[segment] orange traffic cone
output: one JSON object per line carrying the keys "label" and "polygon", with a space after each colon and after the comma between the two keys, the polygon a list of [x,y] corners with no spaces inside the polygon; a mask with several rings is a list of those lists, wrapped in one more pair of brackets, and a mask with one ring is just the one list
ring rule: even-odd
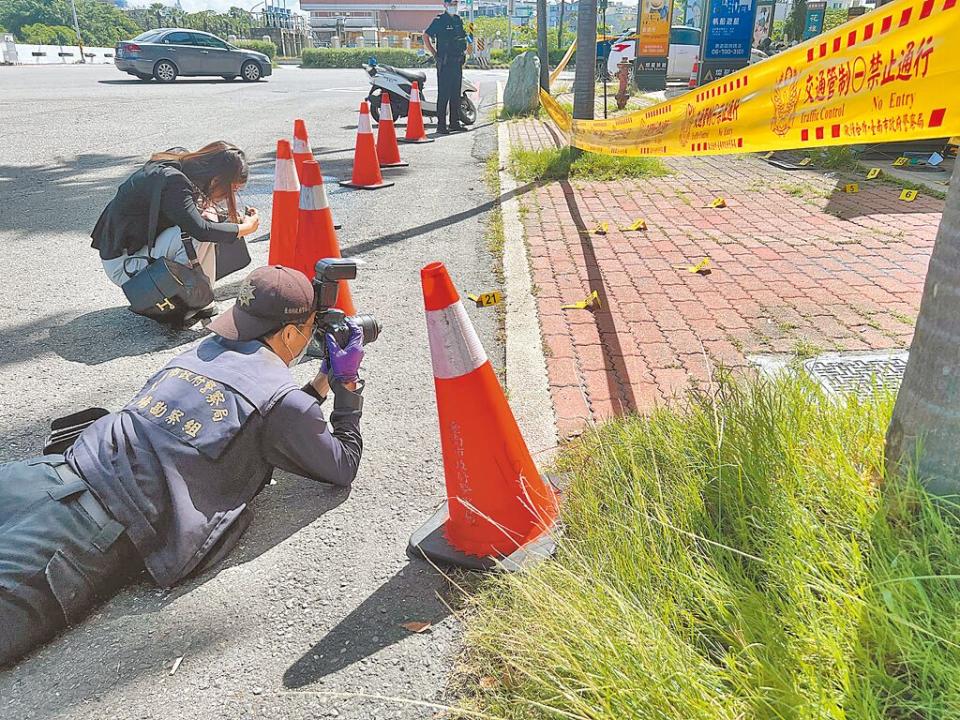
{"label": "orange traffic cone", "polygon": [[382,92],[380,98],[380,114],[376,147],[379,164],[381,168],[407,167],[409,163],[402,161],[399,153],[392,112],[392,106],[388,92]]}
{"label": "orange traffic cone", "polygon": [[698,86],[699,66],[699,59],[696,59],[694,62],[690,77],[688,83],[688,89],[693,89]]}
{"label": "orange traffic cone", "polygon": [[[341,254],[324,186],[319,164],[313,160],[309,160],[304,163],[299,204],[299,213],[295,256],[289,266],[301,271],[312,280],[315,275],[315,266],[317,261],[324,258],[340,258]],[[336,306],[348,315],[356,314],[349,288],[345,280],[340,280],[339,294]]]}
{"label": "orange traffic cone", "polygon": [[270,233],[269,264],[291,266],[294,259],[297,234],[298,213],[300,194],[300,184],[289,140],[282,139],[277,142],[277,149]]}
{"label": "orange traffic cone", "polygon": [[555,524],[558,512],[556,491],[539,475],[494,372],[443,263],[435,262],[420,270],[434,377],[446,484],[447,502],[430,521],[411,536],[408,550],[414,556],[417,552],[438,563],[481,569],[489,569],[499,563],[507,569],[516,569],[552,552],[554,544],[550,531]]}
{"label": "orange traffic cone", "polygon": [[394,185],[392,181],[387,182],[383,180],[376,151],[367,101],[362,101],[360,105],[357,136],[355,148],[354,162],[351,181],[340,181],[340,186],[362,189],[377,189]]}
{"label": "orange traffic cone", "polygon": [[302,119],[295,119],[294,130],[294,137],[292,149],[295,163],[298,175],[302,184],[302,177],[303,163],[309,160],[314,160],[309,141],[305,123]]}
{"label": "orange traffic cone", "polygon": [[407,120],[405,137],[400,139],[401,142],[408,143],[427,143],[435,141],[431,138],[428,138],[425,131],[423,120],[420,94],[417,81],[413,81],[411,91]]}

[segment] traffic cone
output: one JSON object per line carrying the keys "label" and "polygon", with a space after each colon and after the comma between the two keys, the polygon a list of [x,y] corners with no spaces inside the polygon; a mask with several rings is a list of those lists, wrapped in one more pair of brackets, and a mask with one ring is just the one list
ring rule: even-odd
{"label": "traffic cone", "polygon": [[268,259],[268,264],[289,266],[293,263],[296,244],[300,193],[300,184],[289,140],[282,139],[277,142],[277,147],[270,234],[270,245]]}
{"label": "traffic cone", "polygon": [[299,178],[302,184],[302,179],[303,163],[314,159],[310,145],[304,120],[300,119],[295,119],[294,127],[293,156]]}
{"label": "traffic cone", "polygon": [[556,491],[539,475],[494,372],[443,263],[435,262],[420,270],[435,384],[446,485],[447,501],[431,519],[411,536],[408,551],[413,556],[420,554],[437,563],[479,569],[490,569],[498,564],[505,569],[517,569],[551,553],[555,545],[550,531],[557,521],[558,507]]}
{"label": "traffic cone", "polygon": [[427,137],[424,127],[420,95],[417,81],[413,81],[411,91],[407,120],[405,137],[400,139],[400,142],[409,143],[426,143],[433,142],[433,139]]}
{"label": "traffic cone", "polygon": [[688,89],[693,89],[698,86],[699,64],[699,58],[694,62],[688,85]]}
{"label": "traffic cone", "polygon": [[[302,271],[309,279],[314,280],[316,261],[325,258],[340,258],[341,255],[332,217],[328,203],[319,164],[314,160],[307,160],[303,165],[301,183],[295,256],[289,266]],[[335,306],[348,315],[356,314],[350,291],[346,281],[341,279],[339,287],[339,296]]]}
{"label": "traffic cone", "polygon": [[359,189],[377,189],[394,185],[393,181],[385,182],[382,177],[373,136],[369,109],[367,101],[362,101],[360,105],[357,136],[355,148],[354,162],[351,181],[339,181],[341,186]]}
{"label": "traffic cone", "polygon": [[392,106],[388,92],[382,92],[380,98],[380,115],[376,145],[377,154],[380,168],[408,167],[409,163],[402,161],[399,153],[392,112]]}

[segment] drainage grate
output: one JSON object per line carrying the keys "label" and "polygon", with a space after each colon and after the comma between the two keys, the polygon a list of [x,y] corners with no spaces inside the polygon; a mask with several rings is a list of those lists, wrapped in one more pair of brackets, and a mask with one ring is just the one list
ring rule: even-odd
{"label": "drainage grate", "polygon": [[806,371],[828,391],[836,394],[845,393],[869,394],[875,385],[894,389],[898,388],[902,380],[908,357],[906,350],[876,353],[836,354],[826,354],[810,359],[803,364]]}

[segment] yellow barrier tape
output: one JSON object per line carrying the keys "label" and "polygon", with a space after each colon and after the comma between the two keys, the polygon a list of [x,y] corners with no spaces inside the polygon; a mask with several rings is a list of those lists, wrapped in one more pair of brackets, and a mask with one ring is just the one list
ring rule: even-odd
{"label": "yellow barrier tape", "polygon": [[565,69],[571,58],[576,48],[576,41],[575,39],[568,49],[558,65],[550,74],[549,79],[551,85],[555,82],[561,72]]}
{"label": "yellow barrier tape", "polygon": [[896,0],[769,59],[712,82],[676,98],[634,113],[607,120],[573,120],[554,101],[551,105],[540,93],[544,108],[573,145],[595,153],[626,156],[656,156],[715,155],[945,137],[960,134],[960,93],[948,91],[960,76],[960,10],[957,0]]}

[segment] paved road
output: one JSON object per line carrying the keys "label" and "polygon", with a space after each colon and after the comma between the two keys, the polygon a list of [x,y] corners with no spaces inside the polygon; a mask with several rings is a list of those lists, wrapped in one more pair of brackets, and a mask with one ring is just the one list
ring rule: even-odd
{"label": "paved road", "polygon": [[[434,711],[399,701],[440,699],[456,647],[457,626],[444,603],[454,596],[445,580],[404,554],[408,533],[429,516],[442,494],[442,469],[418,271],[428,260],[446,261],[462,291],[492,288],[494,280],[482,232],[490,199],[481,181],[484,160],[494,149],[495,135],[484,110],[475,131],[402,150],[412,168],[395,172],[396,188],[364,193],[328,186],[344,252],[367,261],[352,289],[359,309],[380,316],[386,331],[368,351],[364,459],[352,494],[283,474],[255,503],[255,524],[222,569],[166,594],[144,582],[124,592],[88,620],[0,677],[0,718],[314,718],[428,718]],[[166,332],[126,311],[120,292],[105,279],[86,236],[119,182],[153,151],[175,145],[194,147],[221,137],[245,147],[254,167],[246,200],[268,211],[275,140],[290,134],[294,117],[305,117],[326,176],[349,175],[357,107],[365,92],[362,72],[279,69],[270,80],[255,85],[189,80],[166,86],[128,81],[111,67],[0,68],[4,143],[0,144],[0,330],[0,462],[38,454],[50,419],[93,404],[116,410],[132,396],[146,377],[200,336],[199,332]],[[491,356],[500,364],[493,314],[470,310]],[[493,72],[476,73],[488,108],[494,94]],[[413,635],[399,625],[409,620],[434,623],[431,631]],[[217,291],[224,308],[231,303],[237,279]],[[266,242],[251,246],[255,264],[266,262]],[[173,659],[183,656],[176,675],[167,674]],[[368,695],[329,699],[323,692]],[[316,370],[312,364],[296,373],[306,379]]]}

